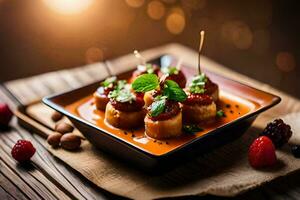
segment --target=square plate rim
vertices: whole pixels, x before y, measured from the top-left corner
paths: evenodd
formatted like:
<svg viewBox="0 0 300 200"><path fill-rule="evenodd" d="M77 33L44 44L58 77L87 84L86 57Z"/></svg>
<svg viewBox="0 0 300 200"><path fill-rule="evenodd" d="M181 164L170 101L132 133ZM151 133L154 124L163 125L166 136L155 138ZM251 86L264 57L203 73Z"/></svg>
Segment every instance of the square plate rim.
<svg viewBox="0 0 300 200"><path fill-rule="evenodd" d="M101 80L75 88L69 90L44 97L42 100L43 103L66 116L97 130L105 134L115 141L124 143L125 145L134 150L138 150L139 152L155 158L160 158L168 156L180 150L185 148L191 144L199 140L217 133L233 124L243 121L261 113L276 105L281 102L281 98L278 96L262 90L256 88L240 82L229 78L212 71L205 69L205 71L220 77L236 83L263 93L272 96L272 101L268 102L268 105L260 106L257 110L251 111L245 115L241 117L219 127L214 129L199 137L193 139L179 146L172 150L160 155L153 154L138 147L128 142L127 141L109 133L109 131L104 130L99 127L68 111L63 107L53 102L51 99L54 99L60 96L66 95L72 92L78 91L91 86L97 83ZM159 58L167 54L163 54L157 57ZM119 74L128 72L125 71ZM184 66L192 68L187 65Z"/></svg>

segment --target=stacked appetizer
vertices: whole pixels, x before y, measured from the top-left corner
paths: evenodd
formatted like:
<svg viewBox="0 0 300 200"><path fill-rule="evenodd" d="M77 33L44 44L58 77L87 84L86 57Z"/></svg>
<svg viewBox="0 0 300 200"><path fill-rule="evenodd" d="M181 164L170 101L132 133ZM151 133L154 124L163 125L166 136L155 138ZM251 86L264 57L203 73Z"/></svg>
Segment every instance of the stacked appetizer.
<svg viewBox="0 0 300 200"><path fill-rule="evenodd" d="M106 106L109 101L109 97L108 96L111 91L116 87L117 83L117 78L114 76L113 76L106 79L102 82L100 83L100 87L98 88L96 92L95 91L93 95L94 97L94 101L95 105L98 110L105 110Z"/></svg>
<svg viewBox="0 0 300 200"><path fill-rule="evenodd" d="M216 116L217 111L217 107L215 102L219 99L219 90L217 85L209 80L209 78L203 73L199 74L194 77L191 82L185 90L187 95L187 99L183 102L182 101L183 116L186 122L191 123L199 123L208 121L213 120Z"/></svg>
<svg viewBox="0 0 300 200"><path fill-rule="evenodd" d="M153 90L157 91L157 95L154 99L153 103L147 107L147 112L146 116L144 120L145 124L145 132L149 137L157 139L164 139L178 136L182 134L182 114L179 102L183 102L187 97L185 93L179 86L177 83L171 80L164 80L159 83L159 79L156 75L150 74L145 74L138 77L132 84L132 88L137 92L147 92Z"/></svg>
<svg viewBox="0 0 300 200"><path fill-rule="evenodd" d="M176 67L172 66L167 66L169 67L162 67L159 72L158 75L162 81L171 80L175 82L182 88L184 88L186 84L186 78L182 71ZM146 106L148 106L152 104L156 96L160 95L160 91L156 90L154 90L146 92L144 98Z"/></svg>
<svg viewBox="0 0 300 200"><path fill-rule="evenodd" d="M174 66L170 66L166 67L162 67L159 73L160 78L161 77L163 77L167 80L171 80L174 81L182 88L184 88L186 85L186 78L182 71L176 67Z"/></svg>
<svg viewBox="0 0 300 200"><path fill-rule="evenodd" d="M105 113L105 120L111 125L118 128L132 129L141 126L143 123L143 119L145 115L144 106L144 102L143 97L135 93L131 89L131 85L124 80L120 80L112 91L110 91L108 95L109 101L106 106Z"/></svg>

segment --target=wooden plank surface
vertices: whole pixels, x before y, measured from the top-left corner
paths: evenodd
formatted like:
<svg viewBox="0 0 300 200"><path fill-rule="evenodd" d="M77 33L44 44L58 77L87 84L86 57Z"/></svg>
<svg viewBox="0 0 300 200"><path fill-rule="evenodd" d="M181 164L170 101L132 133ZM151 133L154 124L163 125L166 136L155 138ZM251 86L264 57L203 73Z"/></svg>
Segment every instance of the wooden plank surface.
<svg viewBox="0 0 300 200"><path fill-rule="evenodd" d="M5 132L1 132L0 139L0 199L69 199L87 199L118 198L96 187L69 167L65 166L62 162L54 158L46 149L43 145L43 138L37 135L33 135L27 131L18 126L15 120L11 123L12 128ZM13 81L6 84L12 93L23 103L27 103L33 101L51 93L59 91L59 92L80 86L104 78L108 73L102 64L96 64L80 69L62 71L53 73L49 75L50 79L45 75L38 77L30 78L19 81ZM300 192L300 182L299 184L300 173L294 173L293 175L281 178L263 187L234 198L237 199L298 199ZM34 157L32 166L18 166L10 156L10 150L14 142L20 138L25 138L31 140L37 148L38 152ZM107 64L113 73L118 73L121 68L116 66L120 63L125 61L130 65L136 62L125 55L123 58L110 61ZM0 90L0 101L4 101L9 103L11 107L15 107L17 103L2 87ZM248 78L243 76L235 76L236 74L230 70L223 68L221 73L236 78L243 82L247 82ZM194 64L194 53L186 48L186 53L182 54L182 57ZM210 64L212 70L218 73L221 69L211 61L204 58L204 65ZM169 53L176 53L178 46L171 45L167 48ZM299 105L294 105L292 100L285 104L290 108L298 109ZM154 50L145 52L146 57L155 57ZM166 51L166 47L156 49L156 51ZM268 85L262 85L262 89L268 88ZM216 198L209 196L210 200ZM200 197L194 197L198 199L203 199Z"/></svg>
<svg viewBox="0 0 300 200"><path fill-rule="evenodd" d="M72 169L53 157L40 142L45 139L37 135L33 135L18 125L15 118L11 123L10 129L1 132L0 137L0 200L7 199L105 199L111 197L112 195L98 188L89 182ZM11 148L18 139L26 139L31 141L37 150L30 165L24 166L17 164L10 155ZM0 101L8 103L13 109L18 104L10 97L1 85L0 90Z"/></svg>

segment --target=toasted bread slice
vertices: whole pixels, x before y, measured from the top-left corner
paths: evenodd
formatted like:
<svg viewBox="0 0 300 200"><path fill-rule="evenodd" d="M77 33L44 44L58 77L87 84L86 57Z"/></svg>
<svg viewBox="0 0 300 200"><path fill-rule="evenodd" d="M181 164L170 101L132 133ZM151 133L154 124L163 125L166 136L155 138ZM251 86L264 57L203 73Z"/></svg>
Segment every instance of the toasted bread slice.
<svg viewBox="0 0 300 200"><path fill-rule="evenodd" d="M200 105L196 104L194 105L190 105L182 104L182 110L184 121L190 123L199 123L210 120L214 119L216 117L217 107L216 109L216 105L213 101L211 104L207 105Z"/></svg>
<svg viewBox="0 0 300 200"><path fill-rule="evenodd" d="M104 111L108 102L109 102L109 98L105 96L101 95L97 92L96 92L93 94L94 100L95 105L98 110L102 110Z"/></svg>
<svg viewBox="0 0 300 200"><path fill-rule="evenodd" d="M143 125L143 121L145 116L145 112L144 109L140 110L141 111L127 112L117 110L112 106L110 102L106 105L105 116L105 118L107 122L111 125L115 127L120 128L128 129L135 128L139 127Z"/></svg>
<svg viewBox="0 0 300 200"><path fill-rule="evenodd" d="M148 136L152 138L159 139L166 139L168 138L180 136L182 133L182 114L180 111L177 115L167 120L159 121L154 121L147 116L145 118L145 131L147 135Z"/></svg>

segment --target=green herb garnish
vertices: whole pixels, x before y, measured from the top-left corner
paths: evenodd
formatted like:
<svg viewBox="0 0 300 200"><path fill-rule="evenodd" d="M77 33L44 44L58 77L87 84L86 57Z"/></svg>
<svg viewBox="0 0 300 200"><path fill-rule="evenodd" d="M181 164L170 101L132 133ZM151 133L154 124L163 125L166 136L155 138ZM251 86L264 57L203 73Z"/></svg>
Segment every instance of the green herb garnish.
<svg viewBox="0 0 300 200"><path fill-rule="evenodd" d="M146 70L148 74L153 74L154 73L154 69L153 65L148 63L147 65L146 63Z"/></svg>
<svg viewBox="0 0 300 200"><path fill-rule="evenodd" d="M108 97L114 99L119 102L131 102L135 100L135 95L130 91L130 87L125 80L121 80L117 82L117 86L116 87L113 91L109 92Z"/></svg>
<svg viewBox="0 0 300 200"><path fill-rule="evenodd" d="M161 70L163 73L168 75L177 74L179 73L179 71L176 67L170 66L169 67L165 67L161 68Z"/></svg>
<svg viewBox="0 0 300 200"><path fill-rule="evenodd" d="M122 89L124 90L121 90L116 98L116 101L121 102L131 102L135 100L135 95L133 93L128 90Z"/></svg>
<svg viewBox="0 0 300 200"><path fill-rule="evenodd" d="M148 63L144 65L138 65L137 69L142 72L146 71L148 74L153 74L154 72L154 68L152 64Z"/></svg>
<svg viewBox="0 0 300 200"><path fill-rule="evenodd" d="M189 85L189 89L191 93L202 94L205 92L205 83L207 82L207 78L205 74L204 73L200 73L202 74L195 76L192 80L192 81Z"/></svg>
<svg viewBox="0 0 300 200"><path fill-rule="evenodd" d="M110 77L104 80L101 84L103 87L109 87L113 85L115 82L116 84L117 78L116 76L111 76L113 77Z"/></svg>
<svg viewBox="0 0 300 200"><path fill-rule="evenodd" d="M155 117L164 112L166 104L166 98L162 98L164 99L161 99L152 103L151 105L150 116Z"/></svg>
<svg viewBox="0 0 300 200"><path fill-rule="evenodd" d="M159 81L157 76L153 74L143 74L135 79L135 80L132 84L132 88L137 92L145 92L150 91L157 88L159 85ZM183 90L179 86L177 83L171 80L166 80L165 85L164 83L164 88L160 88L163 90L163 96L166 96L168 99L176 101L181 102L185 100L187 96Z"/></svg>
<svg viewBox="0 0 300 200"><path fill-rule="evenodd" d="M157 76L154 74L144 74L139 76L138 76L132 84L132 88L137 92L145 92L156 89L159 85L159 81Z"/></svg>
<svg viewBox="0 0 300 200"><path fill-rule="evenodd" d="M166 80L163 91L163 95L166 96L167 96L168 99L180 102L184 101L187 97L186 93L182 90L177 83L171 80Z"/></svg>
<svg viewBox="0 0 300 200"><path fill-rule="evenodd" d="M160 114L165 111L166 103L167 99L176 101L180 102L184 101L187 97L186 93L179 86L176 82L167 79L163 87L164 88L161 88L163 95L158 95L160 96L155 97L154 101L151 105L150 115L154 117L159 115ZM134 82L132 84L132 88L137 92L145 92L150 91L159 87L159 81L157 76L153 74L145 74L136 78Z"/></svg>
<svg viewBox="0 0 300 200"><path fill-rule="evenodd" d="M116 100L117 101L122 103L127 102L131 102L135 100L135 96L130 90L126 89L121 89L123 90L114 90L109 93L108 97Z"/></svg>
<svg viewBox="0 0 300 200"><path fill-rule="evenodd" d="M223 110L219 110L218 112L217 110L216 116L219 117L225 117L225 114Z"/></svg>
<svg viewBox="0 0 300 200"><path fill-rule="evenodd" d="M162 99L167 99L167 96L159 95L155 97L154 100L154 101L158 101Z"/></svg>
<svg viewBox="0 0 300 200"><path fill-rule="evenodd" d="M120 90L126 87L127 86L127 87L130 85L127 85L127 82L126 80L121 80L117 82L116 90Z"/></svg>
<svg viewBox="0 0 300 200"><path fill-rule="evenodd" d="M199 127L198 125L192 124L190 125L184 125L183 127L183 131L187 133L192 133L193 134L197 132L203 131L203 128Z"/></svg>

